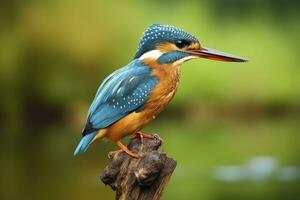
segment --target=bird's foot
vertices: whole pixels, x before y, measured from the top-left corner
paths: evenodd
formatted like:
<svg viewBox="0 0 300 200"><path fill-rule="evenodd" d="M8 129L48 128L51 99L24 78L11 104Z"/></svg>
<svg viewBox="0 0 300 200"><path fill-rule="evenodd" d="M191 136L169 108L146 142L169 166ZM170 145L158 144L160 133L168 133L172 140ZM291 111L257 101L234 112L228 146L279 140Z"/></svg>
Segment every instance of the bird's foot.
<svg viewBox="0 0 300 200"><path fill-rule="evenodd" d="M120 148L119 150L111 151L108 153L108 157L111 158L116 154L120 152L124 152L128 154L130 156L134 158L140 158L140 156L138 154L134 153L131 151L119 141L116 142L116 143Z"/></svg>
<svg viewBox="0 0 300 200"><path fill-rule="evenodd" d="M114 155L118 153L123 152L123 150L119 149L120 150L109 151L108 154L108 158L111 159Z"/></svg>
<svg viewBox="0 0 300 200"><path fill-rule="evenodd" d="M134 153L129 150L127 151L120 149L119 150L111 151L108 153L108 158L110 158L110 159L116 154L121 152L125 152L126 153L130 156L134 158L139 158L140 156L138 154Z"/></svg>
<svg viewBox="0 0 300 200"><path fill-rule="evenodd" d="M140 131L139 131L135 133L135 137L133 138L140 138L142 140L144 138L150 139L154 139L156 137L152 134L147 134Z"/></svg>
<svg viewBox="0 0 300 200"><path fill-rule="evenodd" d="M136 132L134 137L130 139L140 138L142 143L143 143L143 139L145 138L149 139L153 139L158 138L161 142L162 145L164 143L163 139L162 139L156 134L146 134L140 131Z"/></svg>

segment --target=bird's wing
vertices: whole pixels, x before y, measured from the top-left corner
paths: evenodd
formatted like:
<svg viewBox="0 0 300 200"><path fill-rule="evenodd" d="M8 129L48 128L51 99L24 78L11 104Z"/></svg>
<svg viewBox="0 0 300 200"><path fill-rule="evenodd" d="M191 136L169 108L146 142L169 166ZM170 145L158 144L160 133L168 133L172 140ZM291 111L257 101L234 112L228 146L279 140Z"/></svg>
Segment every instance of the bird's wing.
<svg viewBox="0 0 300 200"><path fill-rule="evenodd" d="M159 80L151 74L151 69L144 65L140 61L136 60L127 66L116 71L106 78L100 86L92 103L89 110L87 122L82 134L84 136L91 132L99 129L104 128L114 123L128 114L134 111L138 111L143 108L143 106L147 100L152 90Z"/></svg>

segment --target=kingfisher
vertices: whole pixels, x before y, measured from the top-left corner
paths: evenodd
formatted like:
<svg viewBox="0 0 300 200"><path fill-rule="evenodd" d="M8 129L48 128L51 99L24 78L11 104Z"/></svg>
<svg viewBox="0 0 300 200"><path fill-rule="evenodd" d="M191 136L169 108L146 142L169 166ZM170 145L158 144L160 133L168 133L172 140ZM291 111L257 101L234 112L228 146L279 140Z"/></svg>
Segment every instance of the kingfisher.
<svg viewBox="0 0 300 200"><path fill-rule="evenodd" d="M139 158L139 155L129 150L120 140L126 136L133 135L142 139L145 138L153 139L153 135L142 133L141 129L160 114L170 102L174 96L178 87L180 75L180 65L189 60L196 58L204 58L214 60L232 62L243 62L247 61L246 59L204 47L197 39L196 37L179 28L173 26L160 24L153 24L144 31L139 43L138 48L132 61L127 65L115 71L111 74L101 83L89 108L86 122L82 134L82 139L75 150L74 155L76 155L87 150L90 144L99 139L107 139L115 143L120 149L116 151L109 152L109 156L122 151L135 158Z"/></svg>

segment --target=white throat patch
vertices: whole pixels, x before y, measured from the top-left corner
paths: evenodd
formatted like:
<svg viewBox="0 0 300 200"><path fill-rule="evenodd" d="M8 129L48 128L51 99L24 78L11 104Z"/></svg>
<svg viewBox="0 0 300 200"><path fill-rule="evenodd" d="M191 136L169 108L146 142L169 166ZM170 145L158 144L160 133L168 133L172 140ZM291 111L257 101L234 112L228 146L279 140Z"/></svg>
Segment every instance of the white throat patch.
<svg viewBox="0 0 300 200"><path fill-rule="evenodd" d="M145 53L141 56L140 55L139 60L149 59L154 60L156 60L162 55L164 54L160 51L158 50L152 50L150 51L149 51ZM174 62L173 65L179 65L191 59L197 58L194 56L187 56L185 57L180 59Z"/></svg>
<svg viewBox="0 0 300 200"><path fill-rule="evenodd" d="M149 51L143 54L143 55L139 57L139 60L150 59L156 60L157 59L163 54L161 51L157 50L153 50Z"/></svg>

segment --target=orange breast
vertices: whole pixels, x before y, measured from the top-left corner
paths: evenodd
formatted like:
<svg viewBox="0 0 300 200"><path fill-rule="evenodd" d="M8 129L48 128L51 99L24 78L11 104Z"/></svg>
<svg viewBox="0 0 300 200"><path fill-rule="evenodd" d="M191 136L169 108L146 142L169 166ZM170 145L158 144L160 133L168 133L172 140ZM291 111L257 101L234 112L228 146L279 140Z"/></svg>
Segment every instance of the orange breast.
<svg viewBox="0 0 300 200"><path fill-rule="evenodd" d="M152 120L156 118L158 114L162 111L175 95L179 81L180 73L180 69L178 65L166 64L161 65L156 63L154 60L150 63L145 63L152 68L152 74L158 78L159 82L151 93L148 100L145 105L143 111L137 113L135 112L131 113L117 122L107 128L105 137L111 140L115 141L119 140L124 137L134 133L140 130L147 124Z"/></svg>
<svg viewBox="0 0 300 200"><path fill-rule="evenodd" d="M180 74L180 69L178 65L168 64L166 64L160 65L154 62L154 63L147 64L152 67L152 74L159 78L159 82L158 84L151 93L151 94L145 108L145 112L147 113L147 117L155 118L166 106L171 101L175 94L176 93L179 82Z"/></svg>

